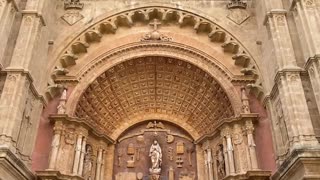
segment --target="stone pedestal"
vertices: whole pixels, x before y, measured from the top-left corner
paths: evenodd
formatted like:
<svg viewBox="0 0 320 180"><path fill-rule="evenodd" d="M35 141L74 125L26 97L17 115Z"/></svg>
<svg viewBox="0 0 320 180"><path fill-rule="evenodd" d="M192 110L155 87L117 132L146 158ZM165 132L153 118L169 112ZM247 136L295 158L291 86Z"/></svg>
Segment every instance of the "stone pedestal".
<svg viewBox="0 0 320 180"><path fill-rule="evenodd" d="M7 149L1 148L0 151L0 179L9 180L17 179L22 180L30 180L35 178L33 174L11 151Z"/></svg>
<svg viewBox="0 0 320 180"><path fill-rule="evenodd" d="M284 161L278 169L278 170L272 177L273 180L289 180L296 179L313 180L320 179L320 149L314 149L310 150L306 149L300 149L302 150L297 150L293 151L289 157Z"/></svg>

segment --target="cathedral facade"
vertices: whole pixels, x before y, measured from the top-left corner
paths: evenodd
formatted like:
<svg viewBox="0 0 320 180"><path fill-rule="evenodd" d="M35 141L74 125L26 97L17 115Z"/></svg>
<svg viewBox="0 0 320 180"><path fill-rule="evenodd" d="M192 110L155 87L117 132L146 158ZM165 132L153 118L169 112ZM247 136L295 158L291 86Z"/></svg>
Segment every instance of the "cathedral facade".
<svg viewBox="0 0 320 180"><path fill-rule="evenodd" d="M320 178L320 0L21 0L0 0L0 179L5 180L238 180L315 180Z"/></svg>

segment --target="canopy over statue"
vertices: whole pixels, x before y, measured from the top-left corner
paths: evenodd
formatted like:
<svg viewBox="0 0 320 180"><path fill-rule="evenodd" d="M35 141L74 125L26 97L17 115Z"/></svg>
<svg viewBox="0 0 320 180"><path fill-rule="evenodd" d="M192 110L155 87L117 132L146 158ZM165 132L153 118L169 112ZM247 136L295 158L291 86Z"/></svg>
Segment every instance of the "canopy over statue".
<svg viewBox="0 0 320 180"><path fill-rule="evenodd" d="M157 140L154 140L154 141L150 148L149 155L149 156L151 159L152 166L151 167L149 170L152 176L153 175L159 175L161 171L162 157L162 151L160 145L159 145Z"/></svg>

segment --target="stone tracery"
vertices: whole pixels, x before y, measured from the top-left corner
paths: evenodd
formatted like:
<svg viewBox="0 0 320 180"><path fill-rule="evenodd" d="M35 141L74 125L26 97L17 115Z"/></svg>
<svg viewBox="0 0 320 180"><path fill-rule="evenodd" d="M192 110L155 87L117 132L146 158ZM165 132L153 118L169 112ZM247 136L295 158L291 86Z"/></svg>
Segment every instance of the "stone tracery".
<svg viewBox="0 0 320 180"><path fill-rule="evenodd" d="M221 119L233 116L234 114L230 101L221 86L208 74L195 66L180 60L162 57L149 57L147 58L139 58L119 64L105 72L90 85L81 97L76 110L76 116L86 119L99 130L107 134L112 134L114 130L120 126L120 124L133 117L141 116L145 113L165 114L169 114L178 118L194 127L199 134L210 133Z"/></svg>

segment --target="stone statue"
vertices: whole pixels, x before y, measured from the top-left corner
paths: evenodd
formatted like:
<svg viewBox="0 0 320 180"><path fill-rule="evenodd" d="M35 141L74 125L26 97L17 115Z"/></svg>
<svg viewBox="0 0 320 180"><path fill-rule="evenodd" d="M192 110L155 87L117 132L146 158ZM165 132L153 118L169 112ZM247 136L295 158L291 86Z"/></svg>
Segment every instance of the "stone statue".
<svg viewBox="0 0 320 180"><path fill-rule="evenodd" d="M64 89L62 93L62 95L60 99L59 104L57 108L58 112L58 114L65 114L66 110L66 106L67 94L67 89Z"/></svg>
<svg viewBox="0 0 320 180"><path fill-rule="evenodd" d="M84 161L84 167L83 176L85 180L92 180L92 176L91 178L92 172L92 168L93 164L92 159L92 147L90 145L86 145L86 149Z"/></svg>
<svg viewBox="0 0 320 180"><path fill-rule="evenodd" d="M225 176L225 163L223 151L223 145L220 144L218 147L217 154L217 163L218 175L218 179L223 179Z"/></svg>
<svg viewBox="0 0 320 180"><path fill-rule="evenodd" d="M151 158L152 166L149 170L151 174L151 175L160 174L161 170L162 158L162 151L160 145L159 145L157 140L154 140L153 144L151 145L149 153L149 157Z"/></svg>

